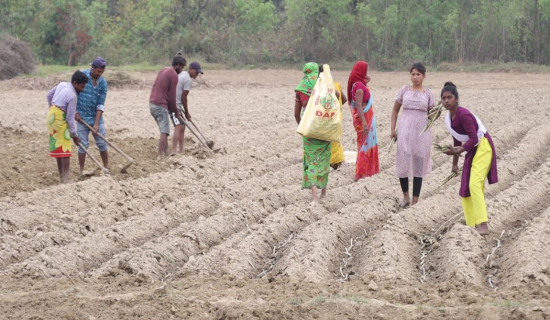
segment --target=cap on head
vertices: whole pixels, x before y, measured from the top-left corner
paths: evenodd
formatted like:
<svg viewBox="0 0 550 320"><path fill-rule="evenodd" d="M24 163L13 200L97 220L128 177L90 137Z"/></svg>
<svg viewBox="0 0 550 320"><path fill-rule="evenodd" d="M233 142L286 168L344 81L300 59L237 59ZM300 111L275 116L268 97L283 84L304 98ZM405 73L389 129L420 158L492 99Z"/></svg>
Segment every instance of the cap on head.
<svg viewBox="0 0 550 320"><path fill-rule="evenodd" d="M105 59L101 57L97 57L90 65L95 68L104 69L106 66L106 61Z"/></svg>
<svg viewBox="0 0 550 320"><path fill-rule="evenodd" d="M195 61L193 62L189 65L189 69L194 69L199 73L203 74L205 72L203 72L199 63L200 62Z"/></svg>

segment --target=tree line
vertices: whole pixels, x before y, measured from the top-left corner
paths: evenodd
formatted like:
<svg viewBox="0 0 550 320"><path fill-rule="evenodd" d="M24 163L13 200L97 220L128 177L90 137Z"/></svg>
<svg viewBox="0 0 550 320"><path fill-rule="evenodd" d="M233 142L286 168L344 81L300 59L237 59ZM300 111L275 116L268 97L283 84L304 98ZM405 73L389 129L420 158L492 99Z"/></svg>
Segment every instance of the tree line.
<svg viewBox="0 0 550 320"><path fill-rule="evenodd" d="M84 64L98 55L106 57L112 66L145 62L166 64L176 52L181 51L186 55L200 56L207 61L235 65L256 65L293 64L307 61L332 62L352 62L359 59L366 60L380 69L398 68L418 60L434 65L445 62L466 63L519 62L550 65L550 0L336 0L132 0L128 1L106 0L2 0L0 4L0 32L8 34L29 44L37 61L46 64Z"/></svg>

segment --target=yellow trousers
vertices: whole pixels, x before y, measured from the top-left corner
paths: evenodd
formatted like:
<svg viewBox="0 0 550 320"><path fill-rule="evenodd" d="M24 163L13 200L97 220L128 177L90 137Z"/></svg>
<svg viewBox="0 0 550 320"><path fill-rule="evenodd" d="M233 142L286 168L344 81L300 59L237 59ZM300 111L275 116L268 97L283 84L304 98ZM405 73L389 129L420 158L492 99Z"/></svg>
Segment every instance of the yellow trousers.
<svg viewBox="0 0 550 320"><path fill-rule="evenodd" d="M484 192L485 180L491 167L492 159L492 151L491 146L487 139L484 136L480 141L477 147L476 153L473 159L470 174L469 185L470 197L462 197L462 204L467 225L473 227L488 221L487 209L484 197Z"/></svg>
<svg viewBox="0 0 550 320"><path fill-rule="evenodd" d="M331 153L330 164L335 164L340 163L345 161L344 154L344 150L343 146L340 143L332 141L331 146Z"/></svg>

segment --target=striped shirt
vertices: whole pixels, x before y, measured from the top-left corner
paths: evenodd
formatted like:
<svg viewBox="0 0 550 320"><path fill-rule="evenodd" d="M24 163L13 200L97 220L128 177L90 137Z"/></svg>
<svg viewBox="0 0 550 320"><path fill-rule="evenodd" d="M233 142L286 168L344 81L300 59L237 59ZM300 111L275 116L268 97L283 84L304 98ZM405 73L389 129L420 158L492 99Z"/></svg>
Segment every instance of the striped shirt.
<svg viewBox="0 0 550 320"><path fill-rule="evenodd" d="M66 113L66 120L68 124L70 134L73 137L77 136L75 121L76 108L77 102L77 93L73 86L71 82L62 82L48 92L47 96L48 106L55 105Z"/></svg>

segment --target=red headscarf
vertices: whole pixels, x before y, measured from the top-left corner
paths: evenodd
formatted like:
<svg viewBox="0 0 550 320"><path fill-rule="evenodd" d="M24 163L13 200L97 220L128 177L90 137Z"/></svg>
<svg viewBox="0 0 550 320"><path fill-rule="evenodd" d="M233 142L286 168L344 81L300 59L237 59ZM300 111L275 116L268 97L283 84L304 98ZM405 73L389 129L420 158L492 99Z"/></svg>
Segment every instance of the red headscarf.
<svg viewBox="0 0 550 320"><path fill-rule="evenodd" d="M363 61L357 61L354 65L352 70L349 76L348 83L347 87L348 101L351 105L352 96L351 95L352 88L354 83L359 82L360 82L366 85L367 83L367 74L368 66L367 62Z"/></svg>

